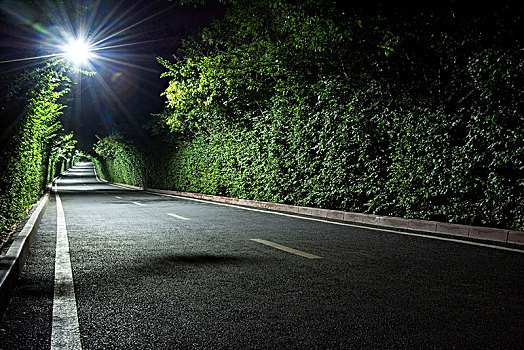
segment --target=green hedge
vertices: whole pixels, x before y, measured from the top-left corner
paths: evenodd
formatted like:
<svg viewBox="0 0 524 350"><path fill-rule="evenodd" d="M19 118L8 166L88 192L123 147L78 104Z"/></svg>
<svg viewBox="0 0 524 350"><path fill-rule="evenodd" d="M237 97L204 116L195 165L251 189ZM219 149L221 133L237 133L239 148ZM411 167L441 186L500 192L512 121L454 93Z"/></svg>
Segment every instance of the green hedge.
<svg viewBox="0 0 524 350"><path fill-rule="evenodd" d="M101 177L109 181L124 183L136 186L145 187L147 183L147 169L146 162L142 151L134 144L132 140L126 140L124 137L113 135L100 140L95 146L95 150L99 157L92 157L96 170Z"/></svg>
<svg viewBox="0 0 524 350"><path fill-rule="evenodd" d="M311 134L312 120L304 121L304 127L291 129L293 125L273 127L260 131L227 131L210 135L200 135L181 145L178 151L169 157L171 161L160 187L179 190L309 206L423 219L431 219L461 223L523 229L522 183L518 184L508 176L507 169L496 154L491 153L488 148L481 150L487 140L473 133L475 139L447 149L442 144L442 135L431 127L408 123L403 117L404 123L398 123L383 133L390 143L381 145L364 133L344 133L348 130L363 130L362 120L348 119L336 122L323 121L322 125L329 130L329 137ZM507 155L507 161L516 160L522 155L515 150ZM504 142L520 142L508 137ZM487 158L491 166L484 165Z"/></svg>
<svg viewBox="0 0 524 350"><path fill-rule="evenodd" d="M2 77L2 89L1 104L3 112L1 126L3 131L1 135L0 162L0 241L4 243L15 224L23 218L27 211L41 196L47 183L62 171L67 158L71 158L75 142L72 138L72 134L64 134L61 125L57 120L64 106L59 100L69 91L70 82L66 75L66 69L56 62L21 74Z"/></svg>
<svg viewBox="0 0 524 350"><path fill-rule="evenodd" d="M386 13L344 13L321 1L311 0L303 3L276 1L228 1L228 14L204 30L199 38L189 40L172 62L161 59L169 85L164 94L169 106L158 118L167 142L144 146L144 141L130 141L134 148L121 147L129 160L115 167L108 152L108 167L118 168L113 178L124 177L125 172L135 173L147 186L344 210L524 230L524 113L521 92L524 63L521 39L516 35L521 27L518 13L506 9L488 16L476 11L390 10Z"/></svg>

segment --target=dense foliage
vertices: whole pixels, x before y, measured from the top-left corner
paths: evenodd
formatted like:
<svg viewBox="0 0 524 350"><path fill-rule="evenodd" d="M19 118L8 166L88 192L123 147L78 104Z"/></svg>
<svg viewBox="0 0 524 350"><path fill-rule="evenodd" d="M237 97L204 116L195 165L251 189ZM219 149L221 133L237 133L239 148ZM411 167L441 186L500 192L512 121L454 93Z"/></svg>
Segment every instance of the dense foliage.
<svg viewBox="0 0 524 350"><path fill-rule="evenodd" d="M164 163L168 163L162 184L166 188L354 211L519 229L524 229L524 119L522 93L524 70L521 7L496 8L492 11L458 8L411 8L405 11L383 7L381 11L347 9L318 0L300 1L237 1L230 1L227 15L202 31L201 36L189 40L172 61L158 59L167 70L163 75L171 80L165 92L168 108L159 117L160 123L168 128L173 142Z"/></svg>
<svg viewBox="0 0 524 350"><path fill-rule="evenodd" d="M116 182L130 184L136 186L145 187L148 178L147 173L148 168L143 152L136 144L127 138L116 135L112 135L99 140L94 149L98 156L92 158L98 173L103 178Z"/></svg>
<svg viewBox="0 0 524 350"><path fill-rule="evenodd" d="M18 75L2 77L2 93L0 105L2 109L0 152L0 239L4 242L13 225L23 217L27 210L42 194L46 184L66 167L66 163L71 162L75 141L71 135L64 132L60 123L57 119L64 107L61 101L70 88L70 80L66 77L66 68L56 62Z"/></svg>

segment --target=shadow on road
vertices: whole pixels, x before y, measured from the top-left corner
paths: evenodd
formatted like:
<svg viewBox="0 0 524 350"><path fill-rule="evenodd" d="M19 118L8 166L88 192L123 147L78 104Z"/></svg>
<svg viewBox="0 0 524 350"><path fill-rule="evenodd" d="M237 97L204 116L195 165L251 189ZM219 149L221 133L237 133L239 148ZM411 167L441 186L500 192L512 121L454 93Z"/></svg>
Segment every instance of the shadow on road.
<svg viewBox="0 0 524 350"><path fill-rule="evenodd" d="M155 259L154 263L162 265L168 264L177 265L192 265L207 264L205 265L214 264L225 264L244 263L249 259L236 256L218 255L207 254L187 255L183 255L179 254L181 255L166 256Z"/></svg>
<svg viewBox="0 0 524 350"><path fill-rule="evenodd" d="M220 266L234 266L232 265L244 266L252 264L260 264L260 260L255 258L249 257L203 253L199 254L189 254L179 253L174 255L168 255L152 256L147 259L138 261L131 269L127 266L126 274L132 270L135 276L152 276L150 275L160 276L167 275L171 276L173 273L180 274L180 277L188 277L186 268L194 268L201 269L214 268Z"/></svg>

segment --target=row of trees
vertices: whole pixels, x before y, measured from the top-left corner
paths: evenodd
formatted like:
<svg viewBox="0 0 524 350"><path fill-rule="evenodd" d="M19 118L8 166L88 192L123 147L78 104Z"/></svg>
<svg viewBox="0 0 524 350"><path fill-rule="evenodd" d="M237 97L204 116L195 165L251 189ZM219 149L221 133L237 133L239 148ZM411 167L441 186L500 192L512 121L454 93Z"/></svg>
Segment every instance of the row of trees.
<svg viewBox="0 0 524 350"><path fill-rule="evenodd" d="M388 6L351 8L319 0L291 1L234 0L225 2L229 9L226 15L189 40L172 60L158 59L167 71L162 75L170 80L164 94L168 108L158 116L158 123L152 128L163 141L163 147L147 146L118 137L101 141L98 147L100 158L112 163L119 152L104 153L112 144L124 155L127 151L117 143L127 143L144 161L129 163L129 169L121 161L117 172L128 172L132 167L142 183L158 187L345 210L519 229L524 229L524 119L522 93L524 67L522 39L521 7L494 8L491 12L453 6L402 9Z"/></svg>
<svg viewBox="0 0 524 350"><path fill-rule="evenodd" d="M30 207L42 194L47 183L67 167L71 165L76 142L73 138L73 134L65 132L58 118L61 114L66 102L65 98L71 87L71 82L67 75L69 69L61 61L47 62L44 66L19 74L3 75L0 82L2 91L0 103L1 112L0 139L0 237L1 243L6 241L13 227L27 212Z"/></svg>

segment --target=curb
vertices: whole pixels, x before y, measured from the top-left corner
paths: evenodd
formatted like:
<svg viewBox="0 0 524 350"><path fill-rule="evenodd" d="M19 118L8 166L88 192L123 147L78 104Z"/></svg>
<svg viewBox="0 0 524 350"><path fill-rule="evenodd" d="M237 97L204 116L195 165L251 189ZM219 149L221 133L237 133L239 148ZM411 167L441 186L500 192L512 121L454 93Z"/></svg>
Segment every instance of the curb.
<svg viewBox="0 0 524 350"><path fill-rule="evenodd" d="M147 189L145 188L132 185L125 184L114 182L108 181L99 177L97 173L95 168L93 168L95 173L95 176L99 182L107 183L115 185L121 187L127 188L129 189L143 191Z"/></svg>
<svg viewBox="0 0 524 350"><path fill-rule="evenodd" d="M50 194L48 191L37 203L37 207L30 217L20 233L14 239L5 256L0 261L0 319L2 318L23 268L27 258L30 247L34 241L34 237L46 207L49 201Z"/></svg>
<svg viewBox="0 0 524 350"><path fill-rule="evenodd" d="M366 214L316 208L297 206L284 204L242 199L175 191L146 188L144 189L136 187L139 189L154 193L166 194L225 203L279 211L323 218L377 226L396 229L402 229L456 237L513 244L524 246L524 232L505 229L490 228L432 221Z"/></svg>
<svg viewBox="0 0 524 350"><path fill-rule="evenodd" d="M151 192L152 193L165 194L237 205L273 210L323 218L351 222L357 224L365 224L387 228L408 230L448 236L494 242L524 246L524 232L505 229L501 229L466 225L433 221L367 214L317 208L306 207L252 200L233 198L228 197L176 191L140 187L108 181L99 178L95 171L96 176L100 181L131 189Z"/></svg>

